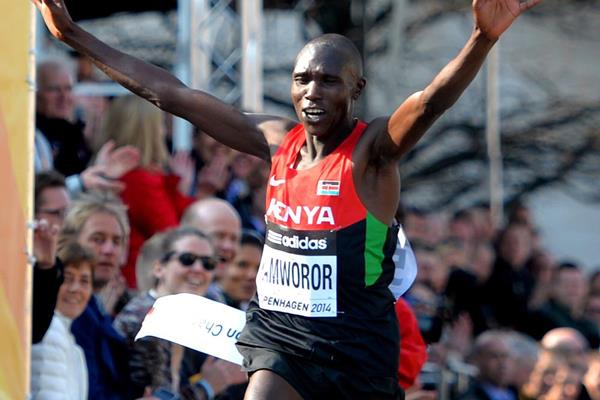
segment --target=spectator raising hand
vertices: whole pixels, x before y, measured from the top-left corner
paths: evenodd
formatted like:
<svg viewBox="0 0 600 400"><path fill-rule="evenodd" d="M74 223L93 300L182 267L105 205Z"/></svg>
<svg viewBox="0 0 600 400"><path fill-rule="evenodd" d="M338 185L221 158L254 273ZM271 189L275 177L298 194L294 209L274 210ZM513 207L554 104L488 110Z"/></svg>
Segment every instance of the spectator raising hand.
<svg viewBox="0 0 600 400"><path fill-rule="evenodd" d="M178 189L182 195L190 195L192 189L194 177L195 163L194 161L188 152L175 152L169 160L169 168L172 173L180 178Z"/></svg>
<svg viewBox="0 0 600 400"><path fill-rule="evenodd" d="M36 222L34 233L33 252L36 262L36 267L43 269L48 269L53 267L55 262L59 228L56 224L50 224L46 219L42 219Z"/></svg>
<svg viewBox="0 0 600 400"><path fill-rule="evenodd" d="M140 155L139 150L132 146L124 146L116 148L113 141L107 141L99 150L97 155L95 164L85 169L80 175L81 181L85 190L98 191L110 191L116 193L120 193L125 187L124 183L117 180L139 165Z"/></svg>

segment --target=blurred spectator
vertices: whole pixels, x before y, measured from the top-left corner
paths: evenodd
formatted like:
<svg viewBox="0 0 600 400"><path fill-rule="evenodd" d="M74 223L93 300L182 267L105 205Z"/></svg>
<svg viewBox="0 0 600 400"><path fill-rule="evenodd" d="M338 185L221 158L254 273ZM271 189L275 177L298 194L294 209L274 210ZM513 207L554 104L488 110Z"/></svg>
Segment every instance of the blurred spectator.
<svg viewBox="0 0 600 400"><path fill-rule="evenodd" d="M565 362L563 357L547 349L541 348L539 356L533 370L529 376L527 382L521 387L520 396L522 400L531 400L544 399L553 384L556 373L560 365Z"/></svg>
<svg viewBox="0 0 600 400"><path fill-rule="evenodd" d="M527 206L522 201L518 200L512 203L508 208L508 216L507 214L508 225L513 224L526 225L532 232L534 227L533 218L531 212Z"/></svg>
<svg viewBox="0 0 600 400"><path fill-rule="evenodd" d="M561 327L569 327L578 330L587 340L591 347L597 349L600 344L600 334L594 323L584 318L580 317L584 299L587 292L586 284L582 271L573 263L563 263L558 268L553 277L549 300L531 314L527 328L527 332L539 340L550 330Z"/></svg>
<svg viewBox="0 0 600 400"><path fill-rule="evenodd" d="M130 95L114 99L105 116L96 147L100 146L108 141L112 141L118 146L132 146L140 152L140 165L120 178L125 187L120 195L127 208L131 231L127 261L123 271L128 287L136 288L135 264L139 250L143 243L154 234L171 227L177 226L185 208L193 202L192 198L186 196L189 192L193 177L193 164L190 158L182 154L176 155L171 162L171 171L180 173L180 176L168 172L169 155L164 139L164 126L163 113L154 105L136 96Z"/></svg>
<svg viewBox="0 0 600 400"><path fill-rule="evenodd" d="M556 328L545 334L541 341L541 346L545 349L550 351L558 355L566 358L569 363L583 370L587 369L587 352L589 348L589 344L583 335L573 328Z"/></svg>
<svg viewBox="0 0 600 400"><path fill-rule="evenodd" d="M491 276L484 286L485 303L490 305L490 310L497 326L519 329L527 323L527 305L533 289L533 281L525 265L531 254L532 244L530 231L525 225L513 224L507 226L498 238L497 249L497 256Z"/></svg>
<svg viewBox="0 0 600 400"><path fill-rule="evenodd" d="M129 233L129 227L125 210L123 204L111 196L86 195L74 202L66 217L58 244L75 241L88 248L95 254L97 262L93 279L94 294L84 312L73 323L71 329L78 343L84 349L89 375L89 399L128 399L128 351L124 338L113 329L111 319L100 298L99 294L119 272L119 268Z"/></svg>
<svg viewBox="0 0 600 400"><path fill-rule="evenodd" d="M449 277L445 292L453 318L464 312L468 314L473 326L473 334L476 336L491 326L494 320L492 315L491 306L486 302L485 285L492 273L495 256L494 248L488 243L476 241L473 244L469 260L462 268L456 268L452 270Z"/></svg>
<svg viewBox="0 0 600 400"><path fill-rule="evenodd" d="M192 153L196 164L196 175L194 192L197 198L202 199L216 196L224 198L224 192L231 179L231 164L235 155L235 151L217 141L207 134L199 131L195 131L194 136L194 149Z"/></svg>
<svg viewBox="0 0 600 400"><path fill-rule="evenodd" d="M557 265L554 260L548 252L539 248L538 250L534 251L526 266L530 274L534 281L534 287L529 302L529 309L536 309L540 307L548 301L550 297L550 292L552 285L552 280L557 268Z"/></svg>
<svg viewBox="0 0 600 400"><path fill-rule="evenodd" d="M444 317L443 305L438 296L430 287L420 282L415 282L406 294L405 298L408 303L415 314L418 322L419 329L426 343L434 343L440 340L442 332Z"/></svg>
<svg viewBox="0 0 600 400"><path fill-rule="evenodd" d="M265 223L264 219L265 209L265 193L266 183L270 169L268 164L259 158L243 153L238 153L234 158L232 164L232 179L225 191L225 200L232 204L239 214L242 221L242 227L246 229L251 229L258 232L263 236L265 232Z"/></svg>
<svg viewBox="0 0 600 400"><path fill-rule="evenodd" d="M72 73L65 60L47 60L37 65L36 116L36 128L41 131L51 146L53 156L54 166L58 171L67 176L80 173L86 168L91 158L92 154L85 140L83 132L85 123L75 118L75 104L73 92L74 81Z"/></svg>
<svg viewBox="0 0 600 400"><path fill-rule="evenodd" d="M433 248L416 245L413 247L418 267L416 282L422 283L428 286L435 291L436 294L441 295L445 289L447 284L450 271L450 266L443 262L442 258L438 254Z"/></svg>
<svg viewBox="0 0 600 400"><path fill-rule="evenodd" d="M553 383L544 398L546 400L589 400L590 398L585 387L582 384L583 377L585 372L572 366L567 363L561 363L556 372Z"/></svg>
<svg viewBox="0 0 600 400"><path fill-rule="evenodd" d="M449 230L448 235L450 239L453 239L459 242L464 246L469 246L475 239L476 229L472 215L468 210L461 210L454 213L454 214L449 222Z"/></svg>
<svg viewBox="0 0 600 400"><path fill-rule="evenodd" d="M35 179L34 215L36 224L33 236L33 254L36 260L33 270L32 327L32 343L37 343L41 341L49 326L53 317L58 291L63 279L63 270L62 265L56 257L56 249L59 231L62 227L65 215L70 204L70 199L65 186L64 178L60 173L53 171L46 171L36 174Z"/></svg>
<svg viewBox="0 0 600 400"><path fill-rule="evenodd" d="M217 254L220 260L219 264L215 273L215 278L218 282L224 275L226 270L234 259L239 247L241 234L241 221L238 213L230 204L223 200L216 198L209 198L196 202L186 209L181 221L182 225L193 227L201 231L211 238ZM222 291L215 283L209 289L207 297L220 302L225 303Z"/></svg>
<svg viewBox="0 0 600 400"><path fill-rule="evenodd" d="M403 225L406 235L413 244L421 243L426 244L433 245L430 240L430 230L428 224L428 215L424 212L415 208L408 208L405 213Z"/></svg>
<svg viewBox="0 0 600 400"><path fill-rule="evenodd" d="M509 331L506 335L508 346L510 350L511 358L513 360L510 372L511 376L510 381L511 386L515 387L520 394L523 393L523 389L530 380L532 374L538 362L540 351L540 347L539 343L524 334L514 331Z"/></svg>
<svg viewBox="0 0 600 400"><path fill-rule="evenodd" d="M227 305L243 310L245 310L249 302L256 291L256 278L260 264L262 254L263 244L262 238L252 231L243 231L241 237L240 246L233 261L224 272L223 276L218 283L223 294Z"/></svg>
<svg viewBox="0 0 600 400"><path fill-rule="evenodd" d="M480 206L476 206L470 209L472 219L475 230L475 236L477 240L481 242L492 243L496 235L497 228L494 223L489 207Z"/></svg>
<svg viewBox="0 0 600 400"><path fill-rule="evenodd" d="M589 282L589 289L590 293L600 293L600 268L598 268L590 275Z"/></svg>
<svg viewBox="0 0 600 400"><path fill-rule="evenodd" d="M93 253L74 242L68 244L59 251L59 256L64 264L64 281L60 286L57 297L55 313L50 326L40 343L33 345L31 349L31 398L40 400L53 398L76 399L82 400L88 398L88 373L83 350L76 344L75 339L70 331L71 324L85 309L92 294L92 281L95 259Z"/></svg>
<svg viewBox="0 0 600 400"><path fill-rule="evenodd" d="M475 341L471 355L471 362L479 369L479 374L467 392L458 397L462 400L518 400L518 395L516 390L511 384L511 369L513 366L510 356L510 349L508 345L505 333L500 331L492 330L481 334Z"/></svg>
<svg viewBox="0 0 600 400"><path fill-rule="evenodd" d="M70 70L65 60L49 60L38 64L36 100L37 112L36 119L35 150L34 165L36 172L51 170L56 168L68 176L65 182L69 192L73 195L85 190L108 190L117 191L122 190L122 185L112 180L118 178L137 164L138 153L130 148L114 149L114 144L108 143L99 152L95 165L88 167L91 155L83 136L82 123L72 123L75 113L74 99L72 91L73 82ZM71 162L75 162L76 166L71 166Z"/></svg>
<svg viewBox="0 0 600 400"><path fill-rule="evenodd" d="M590 398L595 400L600 399L600 354L596 353L592 353L589 357L589 367L587 372L585 375L583 382L587 391L590 396Z"/></svg>
<svg viewBox="0 0 600 400"><path fill-rule="evenodd" d="M581 382L588 369L588 352L589 346L587 341L583 335L575 329L569 328L557 328L548 332L542 339L541 346L551 352L565 361L565 366L560 380L558 376L558 371L553 383L560 386L555 391L558 395L555 394L554 398L561 398L558 397L566 385L573 380L573 376L578 377L579 386L577 393L582 399L589 398L587 390Z"/></svg>
<svg viewBox="0 0 600 400"><path fill-rule="evenodd" d="M157 261L159 261L162 255L162 249L161 249L164 232L161 232L153 235L150 239L146 240L140 249L136 263L136 276L137 288L140 293L148 291L156 286L156 278L154 275L154 266Z"/></svg>
<svg viewBox="0 0 600 400"><path fill-rule="evenodd" d="M590 321L594 323L597 329L600 330L600 292L590 292L587 297L584 309L583 317Z"/></svg>

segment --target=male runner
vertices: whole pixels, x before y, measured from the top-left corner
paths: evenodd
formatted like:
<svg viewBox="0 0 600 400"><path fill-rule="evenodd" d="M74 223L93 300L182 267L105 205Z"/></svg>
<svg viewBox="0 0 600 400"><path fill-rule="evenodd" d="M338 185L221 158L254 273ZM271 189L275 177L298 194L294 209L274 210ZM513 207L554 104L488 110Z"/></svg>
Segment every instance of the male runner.
<svg viewBox="0 0 600 400"><path fill-rule="evenodd" d="M114 80L168 112L186 119L223 144L271 162L272 167L267 194L267 238L257 282L258 294L249 306L246 327L237 345L244 356L244 366L251 375L246 399L353 398L391 399L397 397L397 333L392 296L387 288L393 276L392 254L396 244L396 228L392 223L399 198L398 159L411 148L440 115L454 103L476 75L493 44L518 16L542 0L473 0L474 30L462 50L433 80L425 89L410 96L388 117L378 118L367 124L354 118L353 107L365 86L360 55L348 39L338 35L326 35L309 42L298 54L292 77L291 97L300 123L281 117L243 113L206 93L189 88L166 71L115 50L82 29L71 20L62 0L33 0L53 35L86 56Z"/></svg>

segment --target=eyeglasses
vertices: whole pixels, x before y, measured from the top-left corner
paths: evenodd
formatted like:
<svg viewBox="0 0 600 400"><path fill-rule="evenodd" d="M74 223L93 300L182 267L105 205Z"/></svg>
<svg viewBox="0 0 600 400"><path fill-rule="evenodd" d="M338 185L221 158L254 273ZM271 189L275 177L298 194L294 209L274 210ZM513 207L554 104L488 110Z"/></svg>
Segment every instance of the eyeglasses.
<svg viewBox="0 0 600 400"><path fill-rule="evenodd" d="M67 211L65 208L55 209L45 209L41 208L43 209L38 209L37 212L39 214L44 214L52 216L57 218L61 220L64 220Z"/></svg>
<svg viewBox="0 0 600 400"><path fill-rule="evenodd" d="M206 271L211 271L215 269L217 265L217 261L214 257L208 256L201 256L188 252L177 253L175 252L169 252L163 257L162 262L165 263L171 260L174 255L177 255L177 259L180 264L185 267L192 267L198 259L201 263L201 264Z"/></svg>

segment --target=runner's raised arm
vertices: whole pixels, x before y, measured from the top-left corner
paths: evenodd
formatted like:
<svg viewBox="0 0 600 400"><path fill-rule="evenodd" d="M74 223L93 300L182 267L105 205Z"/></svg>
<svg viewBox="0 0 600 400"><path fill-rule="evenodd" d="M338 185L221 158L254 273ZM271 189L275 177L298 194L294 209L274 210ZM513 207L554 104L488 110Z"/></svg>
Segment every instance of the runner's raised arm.
<svg viewBox="0 0 600 400"><path fill-rule="evenodd" d="M474 29L466 44L455 58L445 66L425 89L412 95L400 105L390 118L387 125L387 132L379 136L375 152L389 159L397 159L410 150L431 125L449 108L453 105L478 73L488 53L503 32L507 30L520 14L540 3L543 0L474 0L472 6L474 18ZM394 145L390 145L390 138Z"/></svg>
<svg viewBox="0 0 600 400"><path fill-rule="evenodd" d="M84 30L72 20L62 0L32 0L40 11L51 34L79 52L87 56L104 72L116 82L168 112L187 120L222 143L237 150L255 155L270 162L270 146L276 145L285 132L291 127L292 122L284 118L246 115L235 108L204 92L189 88L171 74L163 69L114 49Z"/></svg>

